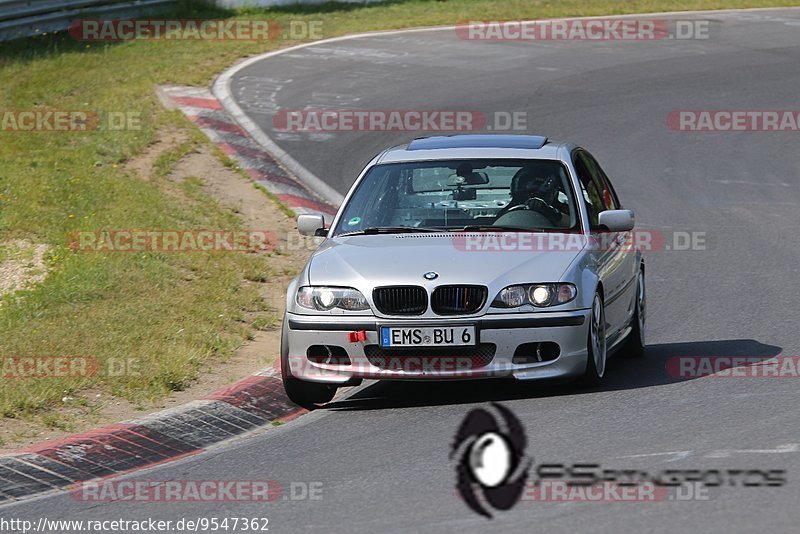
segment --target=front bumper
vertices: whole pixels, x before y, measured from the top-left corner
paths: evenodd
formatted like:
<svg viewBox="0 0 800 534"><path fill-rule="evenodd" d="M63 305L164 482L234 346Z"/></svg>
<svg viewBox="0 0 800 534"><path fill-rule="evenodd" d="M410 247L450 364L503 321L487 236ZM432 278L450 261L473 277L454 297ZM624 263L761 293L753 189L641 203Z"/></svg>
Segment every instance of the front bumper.
<svg viewBox="0 0 800 534"><path fill-rule="evenodd" d="M577 376L585 370L587 355L587 341L591 310L577 310L566 312L545 312L510 314L493 314L464 319L388 319L353 316L310 316L287 313L284 353L292 375L306 381L341 384L353 379L440 380L512 377L523 380ZM475 325L480 347L450 348L446 350L419 347L414 349L380 349L379 344L379 326L407 327ZM561 350L555 360L514 363L512 359L520 344L555 342ZM309 358L309 347L340 347L350 363L342 365L334 357L334 363L325 363ZM350 341L349 333L365 332L364 341ZM493 354L487 357L485 348L494 346Z"/></svg>

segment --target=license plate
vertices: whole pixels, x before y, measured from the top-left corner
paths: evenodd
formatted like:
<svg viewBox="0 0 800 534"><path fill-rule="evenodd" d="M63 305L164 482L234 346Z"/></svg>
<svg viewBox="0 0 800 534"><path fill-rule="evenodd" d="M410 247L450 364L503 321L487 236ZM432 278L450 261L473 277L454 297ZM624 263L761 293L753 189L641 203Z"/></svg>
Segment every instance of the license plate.
<svg viewBox="0 0 800 534"><path fill-rule="evenodd" d="M381 326L381 347L393 347L468 346L476 344L475 326L435 327L395 327Z"/></svg>

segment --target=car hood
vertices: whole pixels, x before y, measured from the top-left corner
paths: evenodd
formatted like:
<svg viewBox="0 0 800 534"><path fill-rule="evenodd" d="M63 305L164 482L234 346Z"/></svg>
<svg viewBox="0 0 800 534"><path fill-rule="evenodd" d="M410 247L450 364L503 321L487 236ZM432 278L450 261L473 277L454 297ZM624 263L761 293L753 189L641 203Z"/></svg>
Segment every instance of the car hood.
<svg viewBox="0 0 800 534"><path fill-rule="evenodd" d="M557 282L586 244L586 238L581 234L518 234L512 233L456 233L426 234L362 235L328 239L312 256L307 269L309 284L347 286L365 289L383 285L408 285L481 284L495 287L527 282ZM422 275L431 271L439 274L435 281L427 282Z"/></svg>

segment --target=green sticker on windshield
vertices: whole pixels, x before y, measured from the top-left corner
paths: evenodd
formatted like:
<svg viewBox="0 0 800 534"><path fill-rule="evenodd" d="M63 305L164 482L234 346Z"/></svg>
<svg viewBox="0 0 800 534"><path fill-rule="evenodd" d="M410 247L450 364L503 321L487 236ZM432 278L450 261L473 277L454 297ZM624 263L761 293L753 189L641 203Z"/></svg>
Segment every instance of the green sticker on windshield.
<svg viewBox="0 0 800 534"><path fill-rule="evenodd" d="M347 224L350 226L356 225L360 223L361 222L361 218L359 217L354 217L350 219Z"/></svg>

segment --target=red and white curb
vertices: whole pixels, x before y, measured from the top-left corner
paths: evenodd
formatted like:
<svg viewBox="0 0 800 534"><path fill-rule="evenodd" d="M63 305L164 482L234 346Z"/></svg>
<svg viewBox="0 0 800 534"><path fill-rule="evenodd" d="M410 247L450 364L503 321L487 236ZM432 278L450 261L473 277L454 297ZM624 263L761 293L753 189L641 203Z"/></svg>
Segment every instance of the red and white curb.
<svg viewBox="0 0 800 534"><path fill-rule="evenodd" d="M110 425L62 439L46 442L10 455L0 457L0 504L58 489L70 490L74 484L94 479L113 476L203 452L207 447L267 425L276 420L287 421L307 412L287 399L280 380L272 370L251 376L227 388L218 391L201 400L152 414L136 420Z"/></svg>
<svg viewBox="0 0 800 534"><path fill-rule="evenodd" d="M223 107L209 89L193 87L163 86L157 90L164 106L181 111L230 157L234 160L250 175L254 182L266 189L297 213L320 213L329 221L336 212L337 206L323 198L310 187L298 180L284 169L275 157L249 135Z"/></svg>

